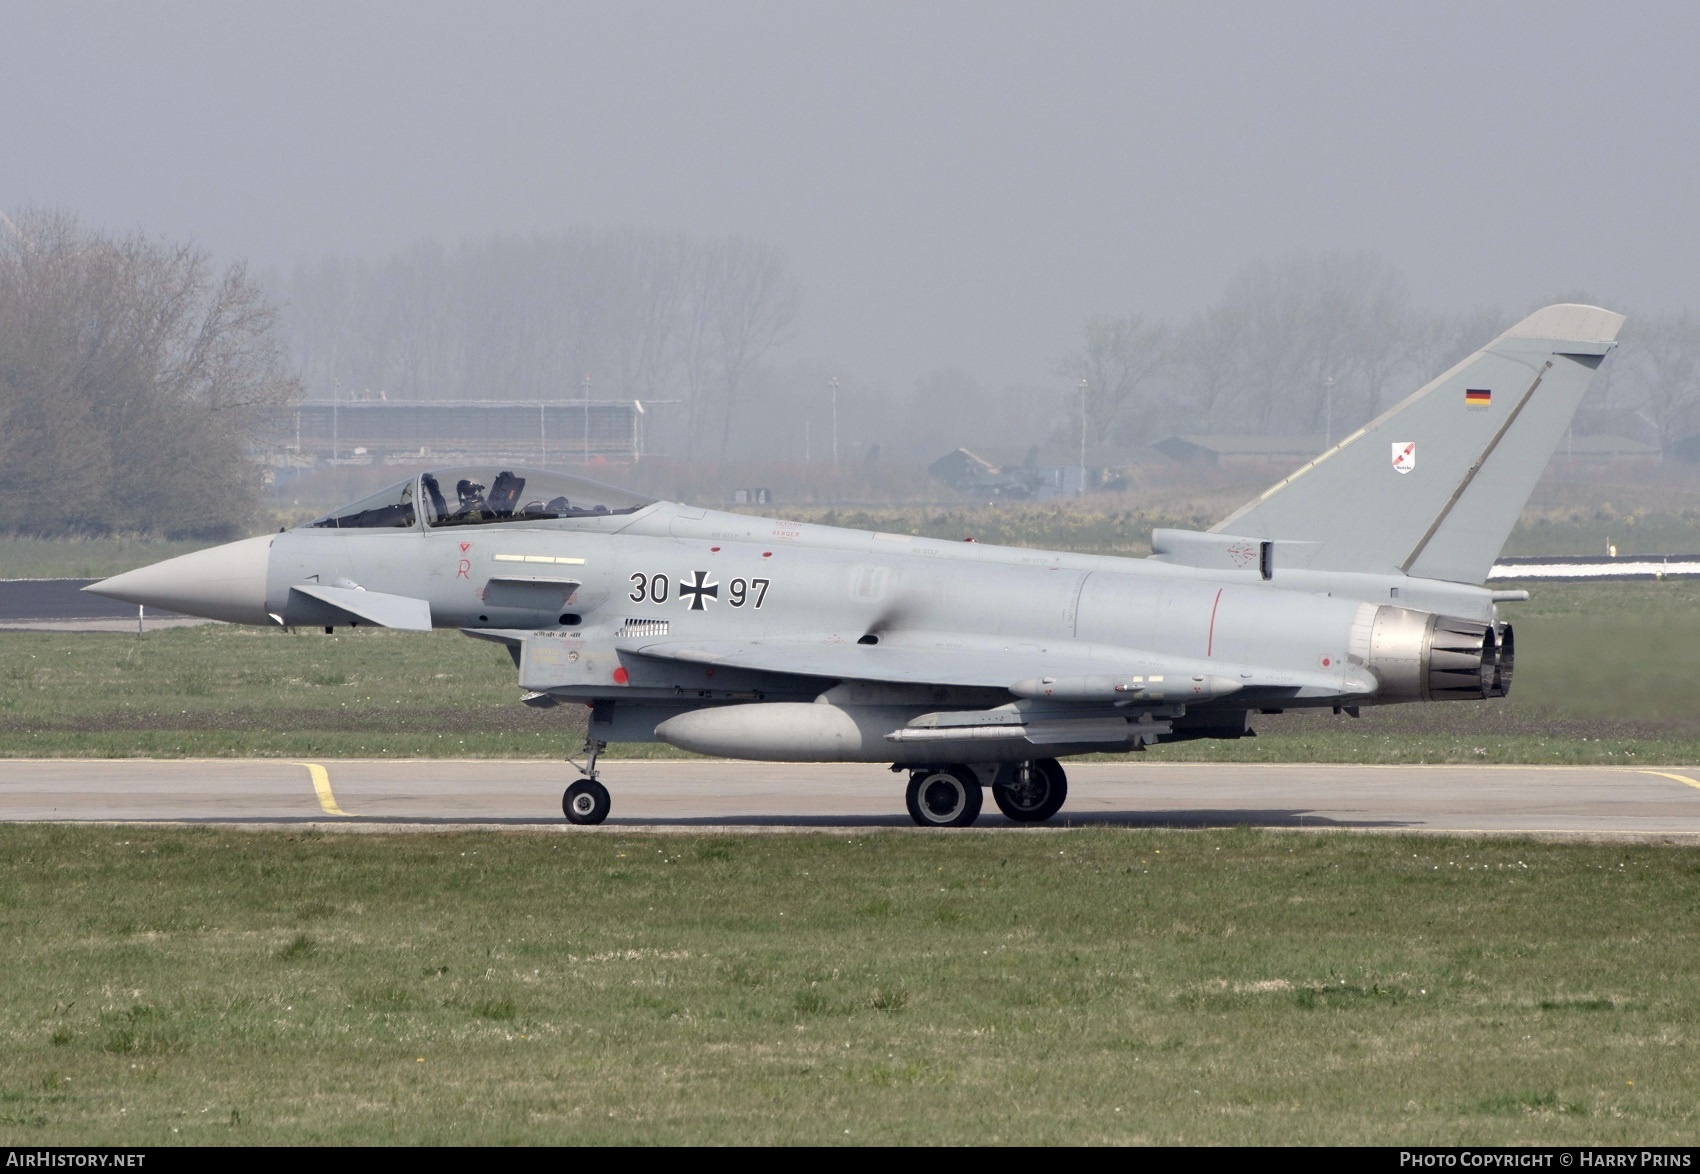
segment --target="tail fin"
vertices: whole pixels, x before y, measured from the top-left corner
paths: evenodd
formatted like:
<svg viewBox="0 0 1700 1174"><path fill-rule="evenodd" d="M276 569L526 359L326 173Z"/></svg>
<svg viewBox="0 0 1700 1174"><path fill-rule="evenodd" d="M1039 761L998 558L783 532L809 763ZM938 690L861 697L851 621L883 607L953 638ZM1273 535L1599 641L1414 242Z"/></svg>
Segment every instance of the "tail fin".
<svg viewBox="0 0 1700 1174"><path fill-rule="evenodd" d="M1313 569L1391 573L1471 583L1483 582L1603 359L1613 347L1624 316L1592 306L1561 304L1537 312L1214 527L1212 532L1304 543L1311 549L1302 562Z"/></svg>

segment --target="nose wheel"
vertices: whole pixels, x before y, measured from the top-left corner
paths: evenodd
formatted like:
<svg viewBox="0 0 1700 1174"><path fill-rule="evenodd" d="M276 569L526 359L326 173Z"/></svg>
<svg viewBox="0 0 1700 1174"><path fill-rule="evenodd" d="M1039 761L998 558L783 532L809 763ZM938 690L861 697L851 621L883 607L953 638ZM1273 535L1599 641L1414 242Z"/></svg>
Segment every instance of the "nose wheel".
<svg viewBox="0 0 1700 1174"><path fill-rule="evenodd" d="M608 816L611 806L611 797L607 789L595 779L584 777L567 788L563 797L563 812L570 823L582 825L593 825L602 823Z"/></svg>

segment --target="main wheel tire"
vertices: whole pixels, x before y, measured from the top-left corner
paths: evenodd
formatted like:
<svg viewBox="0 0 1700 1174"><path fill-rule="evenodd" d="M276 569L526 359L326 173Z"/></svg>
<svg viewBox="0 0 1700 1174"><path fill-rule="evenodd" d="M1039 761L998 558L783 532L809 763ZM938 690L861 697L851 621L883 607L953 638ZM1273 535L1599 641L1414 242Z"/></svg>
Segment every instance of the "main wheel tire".
<svg viewBox="0 0 1700 1174"><path fill-rule="evenodd" d="M1044 822L1061 810L1067 796L1067 779L1062 766L1055 759L1042 759L1029 764L1028 781L1025 785L1017 784L1014 764L1000 772L992 788L993 798L1000 811L1011 820L1024 823Z"/></svg>
<svg viewBox="0 0 1700 1174"><path fill-rule="evenodd" d="M611 806L611 796L603 785L592 779L586 778L576 782L566 789L563 798L563 812L570 823L581 825L594 825L602 823L608 816Z"/></svg>
<svg viewBox="0 0 1700 1174"><path fill-rule="evenodd" d="M980 814L983 802L982 788L975 773L965 765L915 771L912 775L906 793L907 807L914 822L921 827L964 827L973 824Z"/></svg>

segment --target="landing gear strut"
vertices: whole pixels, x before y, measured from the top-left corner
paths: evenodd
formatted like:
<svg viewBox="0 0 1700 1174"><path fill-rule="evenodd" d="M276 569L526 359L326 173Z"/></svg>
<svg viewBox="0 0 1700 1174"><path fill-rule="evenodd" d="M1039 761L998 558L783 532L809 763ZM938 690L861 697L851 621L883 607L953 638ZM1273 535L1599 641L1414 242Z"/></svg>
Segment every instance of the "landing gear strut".
<svg viewBox="0 0 1700 1174"><path fill-rule="evenodd" d="M611 807L611 797L607 789L597 779L596 761L605 744L588 738L585 745L586 765L582 768L585 776L567 788L563 796L563 812L568 822L580 825L598 825L606 819ZM569 757L569 763L576 765Z"/></svg>
<svg viewBox="0 0 1700 1174"><path fill-rule="evenodd" d="M1067 795L1066 773L1056 759L1041 759L1032 761L1007 764L1000 768L992 787L993 800L1005 816L1016 822L1042 822L1052 817L1062 807Z"/></svg>
<svg viewBox="0 0 1700 1174"><path fill-rule="evenodd" d="M980 813L983 801L982 787L976 774L969 766L956 765L917 770L911 776L906 796L909 813L916 824L923 827L963 827L971 825Z"/></svg>

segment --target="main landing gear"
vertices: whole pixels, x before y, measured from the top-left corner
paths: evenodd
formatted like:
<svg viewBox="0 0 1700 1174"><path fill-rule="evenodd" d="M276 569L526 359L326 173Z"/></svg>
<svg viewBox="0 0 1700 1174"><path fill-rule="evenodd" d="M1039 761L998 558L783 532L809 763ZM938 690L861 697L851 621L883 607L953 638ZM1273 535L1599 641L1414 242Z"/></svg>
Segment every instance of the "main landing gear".
<svg viewBox="0 0 1700 1174"><path fill-rule="evenodd" d="M1000 811L1012 821L1027 823L1043 822L1057 813L1067 798L1067 779L1062 766L1054 759L1042 759L1029 762L1006 764L1000 768L992 787L993 798Z"/></svg>
<svg viewBox="0 0 1700 1174"><path fill-rule="evenodd" d="M581 825L594 825L602 823L608 816L611 806L611 797L607 789L597 779L596 760L605 743L587 740L584 752L587 758L584 770L585 776L567 788L563 796L563 813L570 823Z"/></svg>
<svg viewBox="0 0 1700 1174"><path fill-rule="evenodd" d="M906 795L908 810L915 823L923 827L963 827L971 825L980 814L983 798L981 783L972 768L964 765L918 769L911 776Z"/></svg>
<svg viewBox="0 0 1700 1174"><path fill-rule="evenodd" d="M973 767L961 764L922 768L912 772L906 794L908 811L916 824L925 827L965 827L974 823L983 808L983 783ZM1054 816L1067 799L1067 780L1063 768L1054 758L1025 762L1000 764L991 785L994 802L1006 817L1020 823L1040 823Z"/></svg>

